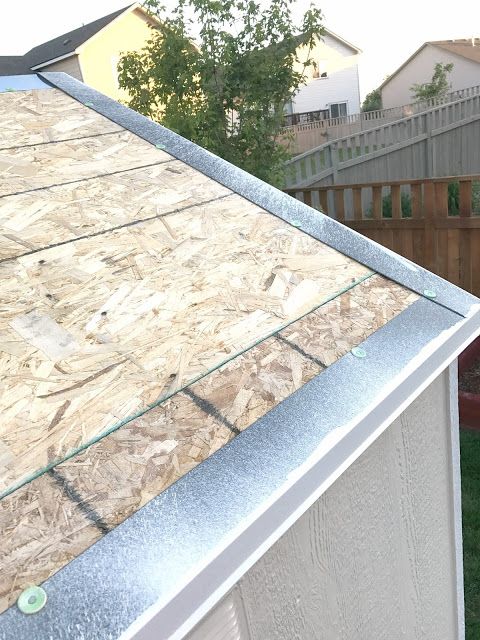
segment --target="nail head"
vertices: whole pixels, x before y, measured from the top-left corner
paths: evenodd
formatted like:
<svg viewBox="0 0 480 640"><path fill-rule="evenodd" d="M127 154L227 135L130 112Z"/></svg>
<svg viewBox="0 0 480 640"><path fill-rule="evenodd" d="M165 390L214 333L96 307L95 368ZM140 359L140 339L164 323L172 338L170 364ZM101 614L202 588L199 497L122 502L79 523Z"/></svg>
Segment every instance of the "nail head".
<svg viewBox="0 0 480 640"><path fill-rule="evenodd" d="M358 358L365 358L367 354L365 350L361 347L354 347L351 351L352 355L353 355Z"/></svg>
<svg viewBox="0 0 480 640"><path fill-rule="evenodd" d="M20 611L25 614L33 614L38 612L45 606L47 599L47 595L44 589L38 586L32 586L25 589L20 595L17 601L17 605Z"/></svg>

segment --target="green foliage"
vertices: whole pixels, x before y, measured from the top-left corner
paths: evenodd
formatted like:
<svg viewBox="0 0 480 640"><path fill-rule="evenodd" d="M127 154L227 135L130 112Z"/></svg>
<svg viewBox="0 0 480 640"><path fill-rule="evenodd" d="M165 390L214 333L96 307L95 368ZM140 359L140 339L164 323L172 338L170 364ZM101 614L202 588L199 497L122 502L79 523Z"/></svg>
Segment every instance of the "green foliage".
<svg viewBox="0 0 480 640"><path fill-rule="evenodd" d="M400 198L401 196L401 207L402 217L411 217L412 212L411 199L410 195L402 192ZM385 218L392 218L392 198L390 193L382 198L382 216Z"/></svg>
<svg viewBox="0 0 480 640"><path fill-rule="evenodd" d="M461 449L463 533L465 598L466 640L478 640L480 636L480 511L478 507L480 503L480 433L461 430L460 435Z"/></svg>
<svg viewBox="0 0 480 640"><path fill-rule="evenodd" d="M375 89L367 94L365 98L361 108L362 112L374 111L382 109L382 98L380 89Z"/></svg>
<svg viewBox="0 0 480 640"><path fill-rule="evenodd" d="M425 101L431 99L444 97L448 92L450 87L449 85L447 76L453 70L453 63L444 64L440 63L436 63L434 67L434 72L430 82L421 84L415 84L410 87L413 99L417 102Z"/></svg>
<svg viewBox="0 0 480 640"><path fill-rule="evenodd" d="M305 13L299 29L294 26L291 17L292 0L271 0L268 5L252 0L179 0L173 12L167 15L157 0L147 0L144 5L162 21L143 51L125 54L119 64L119 83L130 95L129 106L264 180L279 185L283 182L283 165L289 155L285 144L281 144L284 107L304 80L306 69L314 64L307 52L307 61L300 63L297 53L299 45L304 44L309 53L322 32L320 10L312 8ZM193 24L200 26L198 47L193 38Z"/></svg>
<svg viewBox="0 0 480 640"><path fill-rule="evenodd" d="M448 184L448 215L459 215L459 203L460 197L459 182L452 182Z"/></svg>

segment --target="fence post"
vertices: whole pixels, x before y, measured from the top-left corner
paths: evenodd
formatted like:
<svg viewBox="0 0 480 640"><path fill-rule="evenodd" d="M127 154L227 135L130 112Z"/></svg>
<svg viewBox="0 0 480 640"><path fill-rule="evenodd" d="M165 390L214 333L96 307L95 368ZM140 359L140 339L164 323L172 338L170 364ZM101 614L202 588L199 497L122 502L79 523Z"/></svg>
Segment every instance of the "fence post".
<svg viewBox="0 0 480 640"><path fill-rule="evenodd" d="M333 170L332 179L334 185L338 183L338 143L335 142L329 146L330 163Z"/></svg>
<svg viewBox="0 0 480 640"><path fill-rule="evenodd" d="M473 240L474 236L472 230L467 228L461 228L459 235L459 283L462 288L472 292L472 249L475 245ZM460 181L459 186L459 210L460 218L468 218L472 216L472 180Z"/></svg>
<svg viewBox="0 0 480 640"><path fill-rule="evenodd" d="M436 234L434 226L435 194L434 185L431 181L424 183L424 218L425 222L424 233L424 253L425 267L429 270L435 272L436 242Z"/></svg>
<svg viewBox="0 0 480 640"><path fill-rule="evenodd" d="M425 169L426 173L425 178L433 178L435 175L435 159L434 154L435 142L432 136L431 120L430 113L426 113L423 115L424 125L424 131L427 135L425 150L426 152L426 165Z"/></svg>

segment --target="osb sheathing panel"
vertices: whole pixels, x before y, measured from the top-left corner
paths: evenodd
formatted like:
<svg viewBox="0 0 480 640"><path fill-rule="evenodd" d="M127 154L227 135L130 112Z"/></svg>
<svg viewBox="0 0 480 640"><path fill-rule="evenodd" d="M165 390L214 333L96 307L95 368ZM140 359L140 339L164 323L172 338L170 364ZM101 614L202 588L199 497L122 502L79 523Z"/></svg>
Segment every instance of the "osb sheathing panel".
<svg viewBox="0 0 480 640"><path fill-rule="evenodd" d="M121 127L87 107L69 97L68 95L56 89L41 89L28 91L6 92L0 94L0 149L52 142L81 137L93 136L109 132L122 131Z"/></svg>
<svg viewBox="0 0 480 640"><path fill-rule="evenodd" d="M44 581L57 569L63 566L96 541L103 534L83 514L79 507L67 497L60 485L48 475L44 475L31 484L26 485L0 501L0 612L13 603L24 588Z"/></svg>
<svg viewBox="0 0 480 640"><path fill-rule="evenodd" d="M173 159L169 155L147 142L128 132L123 132L30 147L22 147L0 150L0 196L36 189L125 170Z"/></svg>
<svg viewBox="0 0 480 640"><path fill-rule="evenodd" d="M101 535L99 530L116 526L175 481L209 456L324 369L323 363L331 364L415 301L418 296L379 276L374 276L229 362L142 416L130 422L71 459L57 466L55 471L65 482L71 494L76 496L96 524L96 529L72 518L70 528L65 529L63 517L51 519L49 536L37 536L35 526L18 528L31 511L29 501L22 505L12 499L17 495L38 495L38 489L45 476L33 481L0 502L0 537L6 530L12 509L16 512L4 552L5 575L0 592L1 603L12 603L27 584L40 582L63 566L72 557L88 547ZM42 562L30 564L31 554L36 554Z"/></svg>
<svg viewBox="0 0 480 640"><path fill-rule="evenodd" d="M0 260L87 235L97 233L137 221L168 213L177 209L212 200L230 194L229 190L182 162L172 161L150 167L54 187L47 189L0 198Z"/></svg>
<svg viewBox="0 0 480 640"><path fill-rule="evenodd" d="M142 410L319 305L370 273L365 267L317 241L238 196L234 195L178 213L67 244L0 264L0 291L4 307L0 320L0 368L2 383L0 437L4 446L0 491L23 480L106 430Z"/></svg>

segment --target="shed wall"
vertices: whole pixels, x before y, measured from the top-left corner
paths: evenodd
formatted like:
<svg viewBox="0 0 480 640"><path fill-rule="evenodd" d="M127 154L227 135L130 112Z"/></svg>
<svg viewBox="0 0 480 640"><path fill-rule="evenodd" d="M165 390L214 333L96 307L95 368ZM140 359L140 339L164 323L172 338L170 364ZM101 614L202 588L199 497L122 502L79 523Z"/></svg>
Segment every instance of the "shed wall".
<svg viewBox="0 0 480 640"><path fill-rule="evenodd" d="M401 415L262 558L240 581L231 594L193 631L188 639L292 640L460 640L464 637L463 624L458 615L463 596L461 592L461 542L459 538L458 488L459 484L455 372L447 370ZM247 624L237 625L233 636L219 633L223 618L220 608L228 606L237 618L244 616ZM218 634L210 635L213 623Z"/></svg>

